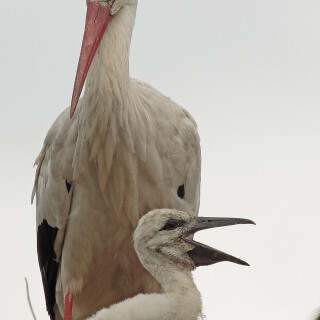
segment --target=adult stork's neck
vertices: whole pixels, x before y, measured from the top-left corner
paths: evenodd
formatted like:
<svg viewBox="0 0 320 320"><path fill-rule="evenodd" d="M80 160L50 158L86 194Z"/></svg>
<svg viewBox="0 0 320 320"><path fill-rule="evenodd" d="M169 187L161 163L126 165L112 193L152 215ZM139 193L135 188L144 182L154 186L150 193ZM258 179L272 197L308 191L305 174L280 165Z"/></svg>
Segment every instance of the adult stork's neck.
<svg viewBox="0 0 320 320"><path fill-rule="evenodd" d="M85 106L83 112L88 113L85 118L90 118L95 116L100 117L104 114L108 119L111 112L123 112L122 108L126 105L130 83L129 70L129 53L132 31L134 23L136 11L136 6L128 5L122 8L114 17L108 26L102 39L94 58L87 76L85 90L83 100Z"/></svg>

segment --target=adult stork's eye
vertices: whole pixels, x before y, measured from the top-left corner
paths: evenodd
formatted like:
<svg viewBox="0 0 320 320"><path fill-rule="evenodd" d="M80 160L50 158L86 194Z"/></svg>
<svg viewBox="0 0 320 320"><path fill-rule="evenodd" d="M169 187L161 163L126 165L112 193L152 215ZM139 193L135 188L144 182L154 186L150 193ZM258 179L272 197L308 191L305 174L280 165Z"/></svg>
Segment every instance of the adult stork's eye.
<svg viewBox="0 0 320 320"><path fill-rule="evenodd" d="M184 225L186 222L181 220L177 220L171 219L166 222L166 223L160 231L165 230L173 230L180 226Z"/></svg>

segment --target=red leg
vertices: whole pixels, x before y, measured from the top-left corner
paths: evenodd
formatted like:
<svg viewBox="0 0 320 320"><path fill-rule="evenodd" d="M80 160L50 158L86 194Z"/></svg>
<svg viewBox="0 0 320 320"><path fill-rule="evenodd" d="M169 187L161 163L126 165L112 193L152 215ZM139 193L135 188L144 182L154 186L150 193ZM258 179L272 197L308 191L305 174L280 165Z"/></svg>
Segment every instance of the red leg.
<svg viewBox="0 0 320 320"><path fill-rule="evenodd" d="M72 316L73 297L73 294L71 293L69 285L68 285L67 289L67 293L65 297L65 301L64 316L64 320L71 320Z"/></svg>

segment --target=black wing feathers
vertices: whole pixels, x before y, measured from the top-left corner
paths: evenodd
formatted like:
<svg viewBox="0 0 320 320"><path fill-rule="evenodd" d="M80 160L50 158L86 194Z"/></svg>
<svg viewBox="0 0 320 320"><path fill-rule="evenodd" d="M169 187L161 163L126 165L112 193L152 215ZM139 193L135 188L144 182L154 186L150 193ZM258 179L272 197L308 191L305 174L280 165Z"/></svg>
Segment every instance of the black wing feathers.
<svg viewBox="0 0 320 320"><path fill-rule="evenodd" d="M50 320L55 320L55 317L53 309L56 301L55 298L55 289L58 270L58 263L55 261L56 255L54 251L54 242L59 228L54 228L49 225L45 219L38 228L37 233L37 248L39 264L42 277L43 285L45 294L47 310L50 316Z"/></svg>

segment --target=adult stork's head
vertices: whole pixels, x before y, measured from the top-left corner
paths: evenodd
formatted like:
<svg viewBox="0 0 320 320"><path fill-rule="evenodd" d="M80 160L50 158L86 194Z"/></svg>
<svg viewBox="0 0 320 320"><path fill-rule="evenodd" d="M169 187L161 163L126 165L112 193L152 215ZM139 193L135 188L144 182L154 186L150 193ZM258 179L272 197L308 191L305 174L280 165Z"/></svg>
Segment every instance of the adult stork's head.
<svg viewBox="0 0 320 320"><path fill-rule="evenodd" d="M70 116L72 117L74 113L85 82L88 71L103 36L107 28L113 17L115 17L124 6L132 5L136 6L138 0L87 0L87 13L86 22L81 51L78 64L77 72L74 85L71 105Z"/></svg>
<svg viewBox="0 0 320 320"><path fill-rule="evenodd" d="M236 218L219 218L195 217L194 215L179 211L170 209L157 209L150 212L141 218L134 234L134 243L136 251L142 264L148 269L148 265L156 261L163 261L175 265L181 269L186 270L192 270L199 266L208 265L223 261L228 261L239 264L249 266L246 262L218 250L192 240L193 234L201 230L238 224L254 224L252 220Z"/></svg>

